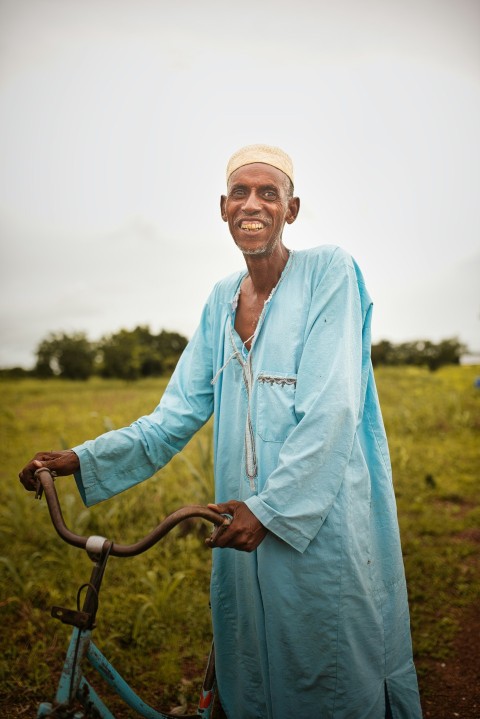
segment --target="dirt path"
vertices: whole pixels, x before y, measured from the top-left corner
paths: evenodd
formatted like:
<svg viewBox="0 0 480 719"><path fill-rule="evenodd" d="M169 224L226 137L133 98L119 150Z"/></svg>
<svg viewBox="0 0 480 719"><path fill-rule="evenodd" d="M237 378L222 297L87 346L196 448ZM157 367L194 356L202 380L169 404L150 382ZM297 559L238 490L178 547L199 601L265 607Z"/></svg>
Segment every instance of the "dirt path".
<svg viewBox="0 0 480 719"><path fill-rule="evenodd" d="M461 623L461 627L454 644L454 655L443 662L430 661L423 663L422 669L428 669L421 686L423 709L425 719L480 719L480 599L478 604L467 612Z"/></svg>

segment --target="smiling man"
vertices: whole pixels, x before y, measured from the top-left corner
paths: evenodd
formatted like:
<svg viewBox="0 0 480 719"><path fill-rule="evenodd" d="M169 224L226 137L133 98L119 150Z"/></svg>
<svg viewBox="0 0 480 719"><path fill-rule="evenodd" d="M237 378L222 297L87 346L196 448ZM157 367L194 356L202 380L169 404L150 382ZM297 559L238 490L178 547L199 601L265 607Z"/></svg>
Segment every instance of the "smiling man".
<svg viewBox="0 0 480 719"><path fill-rule="evenodd" d="M284 244L282 231L298 217L300 203L293 193L292 160L279 149L258 144L238 150L227 165L227 194L221 198L221 214L245 260L246 269L216 284L205 306L199 328L183 354L157 409L126 428L108 433L69 452L40 453L19 474L26 488L33 488L33 471L42 464L62 474L74 473L83 499L89 505L107 498L143 480L165 465L214 413L215 470L216 511L232 515L232 523L206 541L214 549L211 594L219 694L228 719L418 719L421 714L415 670L412 657L407 596L387 443L370 362L371 302L360 271L353 259L340 248L327 245L293 253Z"/></svg>

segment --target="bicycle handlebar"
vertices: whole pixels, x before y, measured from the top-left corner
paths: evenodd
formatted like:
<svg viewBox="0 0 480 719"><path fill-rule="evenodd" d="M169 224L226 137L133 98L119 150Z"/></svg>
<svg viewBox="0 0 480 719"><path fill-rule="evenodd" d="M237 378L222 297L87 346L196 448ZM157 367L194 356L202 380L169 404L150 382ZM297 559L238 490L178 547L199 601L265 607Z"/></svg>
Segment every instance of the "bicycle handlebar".
<svg viewBox="0 0 480 719"><path fill-rule="evenodd" d="M149 549L181 522L189 518L197 517L205 519L219 527L230 523L230 519L206 507L199 505L191 505L180 508L166 517L159 525L143 538L134 544L128 545L123 545L113 542L110 551L110 556L129 557L138 555ZM43 467L36 470L35 476L40 483L45 495L52 523L59 536L68 544L81 548L86 548L88 537L78 535L69 530L65 524L57 494L52 473L49 469Z"/></svg>

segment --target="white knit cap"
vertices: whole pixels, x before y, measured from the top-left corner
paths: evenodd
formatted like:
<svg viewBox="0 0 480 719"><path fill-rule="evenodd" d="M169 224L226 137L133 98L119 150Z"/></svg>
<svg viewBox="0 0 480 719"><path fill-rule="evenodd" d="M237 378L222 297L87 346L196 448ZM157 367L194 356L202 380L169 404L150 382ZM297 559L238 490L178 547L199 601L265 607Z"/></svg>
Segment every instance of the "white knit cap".
<svg viewBox="0 0 480 719"><path fill-rule="evenodd" d="M291 159L284 151L277 147L260 144L256 144L243 147L233 154L228 163L226 175L227 181L232 173L240 167L246 165L256 163L263 163L275 167L283 172L288 176L294 185L294 179L293 164Z"/></svg>

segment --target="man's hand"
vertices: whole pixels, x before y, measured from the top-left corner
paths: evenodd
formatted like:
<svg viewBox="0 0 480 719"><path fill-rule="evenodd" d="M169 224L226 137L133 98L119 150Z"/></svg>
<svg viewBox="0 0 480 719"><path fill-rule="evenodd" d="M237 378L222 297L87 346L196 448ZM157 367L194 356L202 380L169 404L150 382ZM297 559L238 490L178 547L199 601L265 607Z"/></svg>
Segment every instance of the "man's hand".
<svg viewBox="0 0 480 719"><path fill-rule="evenodd" d="M230 524L226 526L220 526L205 543L210 547L233 548L242 551L250 552L257 548L267 534L267 530L250 510L244 502L233 500L219 504L208 504L209 508L221 514L229 514L233 517Z"/></svg>
<svg viewBox="0 0 480 719"><path fill-rule="evenodd" d="M37 453L33 459L25 466L19 474L19 479L27 491L36 491L36 481L34 477L35 471L41 467L45 467L50 470L55 472L58 476L63 476L70 475L79 470L80 466L78 457L73 450L66 450L57 452L43 452Z"/></svg>

